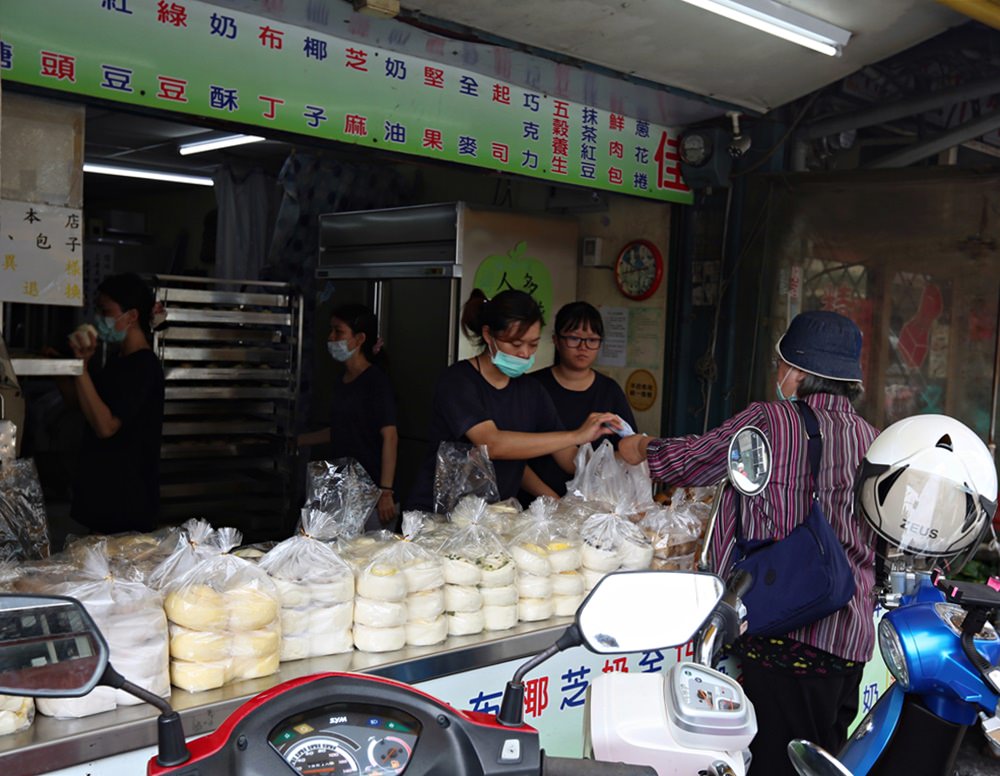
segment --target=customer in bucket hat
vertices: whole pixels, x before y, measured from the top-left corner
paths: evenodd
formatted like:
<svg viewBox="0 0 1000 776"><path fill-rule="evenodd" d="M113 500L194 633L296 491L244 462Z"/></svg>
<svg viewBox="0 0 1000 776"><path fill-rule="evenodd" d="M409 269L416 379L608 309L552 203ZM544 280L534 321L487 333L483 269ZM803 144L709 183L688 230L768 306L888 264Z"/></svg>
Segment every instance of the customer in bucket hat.
<svg viewBox="0 0 1000 776"><path fill-rule="evenodd" d="M731 488L725 491L711 542L712 570L726 578L734 561L737 515L744 539L782 539L808 515L812 497L804 427L792 400L806 403L816 416L822 437L822 453L816 490L821 508L842 542L856 581L855 595L841 610L778 639L744 635L733 647L742 662L744 688L755 707L759 732L750 746L753 758L749 776L795 774L786 755L786 744L793 738L806 738L835 753L845 743L847 728L857 713L863 666L872 656L874 641L872 590L874 582L874 534L853 512L853 478L877 431L855 412L851 403L861 394L862 333L850 318L831 311L805 311L794 318L776 345L776 401L756 402L708 433L667 439L633 436L620 440L619 455L631 464L647 460L653 477L671 486L711 486L726 477L729 442L741 427L752 425L764 432L772 447L772 479L758 496L744 497Z"/></svg>

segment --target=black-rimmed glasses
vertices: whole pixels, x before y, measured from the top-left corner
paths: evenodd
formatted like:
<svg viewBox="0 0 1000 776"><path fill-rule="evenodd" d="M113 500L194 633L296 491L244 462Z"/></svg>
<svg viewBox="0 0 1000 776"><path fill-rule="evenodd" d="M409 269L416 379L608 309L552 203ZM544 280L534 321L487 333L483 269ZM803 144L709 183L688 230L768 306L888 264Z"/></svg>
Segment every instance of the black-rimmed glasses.
<svg viewBox="0 0 1000 776"><path fill-rule="evenodd" d="M601 346L602 342L602 338L598 337L590 337L588 338L570 335L558 335L570 348L578 348L582 346L589 350L598 350Z"/></svg>

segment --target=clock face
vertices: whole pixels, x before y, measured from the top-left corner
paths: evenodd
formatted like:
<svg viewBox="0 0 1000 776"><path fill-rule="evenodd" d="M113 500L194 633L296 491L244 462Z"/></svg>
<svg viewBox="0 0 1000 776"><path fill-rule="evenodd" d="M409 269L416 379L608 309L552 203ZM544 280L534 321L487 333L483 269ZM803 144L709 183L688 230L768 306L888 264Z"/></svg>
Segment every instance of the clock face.
<svg viewBox="0 0 1000 776"><path fill-rule="evenodd" d="M622 250L615 265L615 279L620 292L629 299L640 300L648 298L656 291L662 278L663 268L662 257L655 245L645 239L629 242Z"/></svg>

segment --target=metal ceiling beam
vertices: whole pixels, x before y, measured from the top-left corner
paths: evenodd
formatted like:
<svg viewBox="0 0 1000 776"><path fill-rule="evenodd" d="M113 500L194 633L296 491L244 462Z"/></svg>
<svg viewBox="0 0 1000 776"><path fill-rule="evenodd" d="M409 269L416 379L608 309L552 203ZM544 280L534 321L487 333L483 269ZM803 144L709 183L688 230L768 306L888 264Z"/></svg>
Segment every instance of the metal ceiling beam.
<svg viewBox="0 0 1000 776"><path fill-rule="evenodd" d="M979 137L1000 127L1000 110L997 110L961 125L934 137L883 157L870 164L864 166L868 169L884 169L905 167L948 149Z"/></svg>
<svg viewBox="0 0 1000 776"><path fill-rule="evenodd" d="M985 97L1000 93L1000 78L990 78L940 90L918 97L906 99L824 120L808 125L803 131L804 138L817 139L845 131L889 122L897 119L919 114L948 105Z"/></svg>

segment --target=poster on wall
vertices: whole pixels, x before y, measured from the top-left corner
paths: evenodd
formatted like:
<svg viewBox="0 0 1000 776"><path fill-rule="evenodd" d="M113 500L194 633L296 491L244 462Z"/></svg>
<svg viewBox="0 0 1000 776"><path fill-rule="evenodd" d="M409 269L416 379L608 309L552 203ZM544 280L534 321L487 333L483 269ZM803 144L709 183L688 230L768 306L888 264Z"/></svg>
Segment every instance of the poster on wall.
<svg viewBox="0 0 1000 776"><path fill-rule="evenodd" d="M82 211L78 209L15 201L0 199L0 239L2 243L0 254L0 301L67 306L83 306L83 268Z"/></svg>
<svg viewBox="0 0 1000 776"><path fill-rule="evenodd" d="M596 363L599 367L623 367L627 365L628 346L629 308L601 306L600 311L604 328L604 335L602 345Z"/></svg>
<svg viewBox="0 0 1000 776"><path fill-rule="evenodd" d="M464 204L459 221L462 271L460 304L464 304L474 288L479 288L490 298L505 290L514 289L530 294L541 306L545 324L535 358L535 369L550 365L553 361L552 327L556 313L562 306L575 299L577 283L577 260L578 226L575 220L474 208ZM460 337L458 358L470 358L477 351L466 337Z"/></svg>

